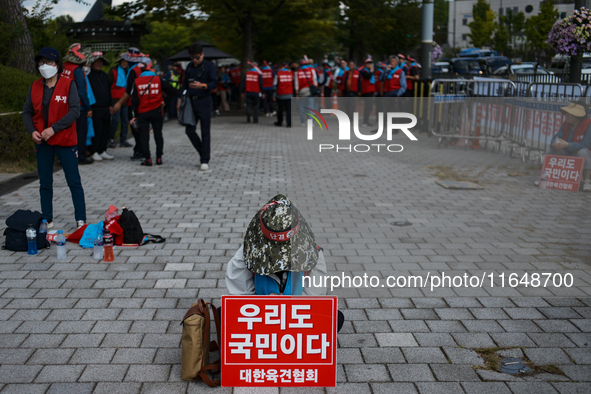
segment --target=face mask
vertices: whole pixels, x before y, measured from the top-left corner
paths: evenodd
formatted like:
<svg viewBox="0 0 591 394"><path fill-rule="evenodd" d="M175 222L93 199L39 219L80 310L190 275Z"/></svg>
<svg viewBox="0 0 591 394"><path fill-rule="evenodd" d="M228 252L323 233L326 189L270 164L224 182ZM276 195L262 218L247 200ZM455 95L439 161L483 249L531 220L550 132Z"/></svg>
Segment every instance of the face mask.
<svg viewBox="0 0 591 394"><path fill-rule="evenodd" d="M85 75L89 75L89 74L91 70L90 66L85 66L84 65L83 70L85 74Z"/></svg>
<svg viewBox="0 0 591 394"><path fill-rule="evenodd" d="M57 74L57 66L52 66L45 64L38 68L42 76L46 79L47 79L51 78Z"/></svg>

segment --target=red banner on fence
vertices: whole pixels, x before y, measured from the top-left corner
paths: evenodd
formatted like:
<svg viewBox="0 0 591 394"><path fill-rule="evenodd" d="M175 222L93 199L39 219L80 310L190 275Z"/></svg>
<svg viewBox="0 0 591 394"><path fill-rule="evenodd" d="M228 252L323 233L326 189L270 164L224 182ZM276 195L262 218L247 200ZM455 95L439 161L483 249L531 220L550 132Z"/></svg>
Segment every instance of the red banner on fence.
<svg viewBox="0 0 591 394"><path fill-rule="evenodd" d="M307 387L311 386L336 387L337 325L337 297L330 296L318 297L296 296L222 296L222 387L253 387L274 386Z"/></svg>
<svg viewBox="0 0 591 394"><path fill-rule="evenodd" d="M548 189L553 189L573 191L578 191L580 185L585 158L579 157L550 155L546 154L541 172L545 171L547 176L546 187Z"/></svg>

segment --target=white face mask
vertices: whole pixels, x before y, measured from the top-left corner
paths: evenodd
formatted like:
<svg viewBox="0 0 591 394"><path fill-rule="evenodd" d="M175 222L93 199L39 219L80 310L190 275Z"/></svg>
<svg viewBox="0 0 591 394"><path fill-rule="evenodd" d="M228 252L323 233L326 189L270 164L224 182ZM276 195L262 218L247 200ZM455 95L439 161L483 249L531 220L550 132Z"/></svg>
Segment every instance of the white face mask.
<svg viewBox="0 0 591 394"><path fill-rule="evenodd" d="M57 66L52 66L45 64L38 68L42 76L46 79L47 79L51 78L57 74Z"/></svg>

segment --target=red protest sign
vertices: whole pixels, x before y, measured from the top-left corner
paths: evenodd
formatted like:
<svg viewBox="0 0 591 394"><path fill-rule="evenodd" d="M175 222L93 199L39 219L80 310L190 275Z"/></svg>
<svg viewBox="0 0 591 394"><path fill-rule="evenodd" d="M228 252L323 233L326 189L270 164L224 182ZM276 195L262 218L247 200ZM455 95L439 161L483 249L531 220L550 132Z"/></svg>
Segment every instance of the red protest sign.
<svg viewBox="0 0 591 394"><path fill-rule="evenodd" d="M222 347L221 351L222 365L222 387L262 387L267 386L308 387L312 386L329 387L336 387L337 325L337 297L331 296L316 297L300 296L222 296Z"/></svg>
<svg viewBox="0 0 591 394"><path fill-rule="evenodd" d="M546 154L541 172L545 171L547 176L546 187L548 189L553 189L573 191L578 191L580 185L585 158L579 157L550 155Z"/></svg>

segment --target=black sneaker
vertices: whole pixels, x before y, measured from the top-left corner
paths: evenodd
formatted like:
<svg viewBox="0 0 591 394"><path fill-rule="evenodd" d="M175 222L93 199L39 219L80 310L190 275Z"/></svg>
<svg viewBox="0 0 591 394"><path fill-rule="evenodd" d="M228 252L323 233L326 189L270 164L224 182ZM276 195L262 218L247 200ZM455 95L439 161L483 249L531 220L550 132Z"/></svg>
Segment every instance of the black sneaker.
<svg viewBox="0 0 591 394"><path fill-rule="evenodd" d="M247 123L251 123L250 117L247 117Z"/></svg>
<svg viewBox="0 0 591 394"><path fill-rule="evenodd" d="M151 159L147 159L145 160L140 164L143 166L152 166L153 164Z"/></svg>
<svg viewBox="0 0 591 394"><path fill-rule="evenodd" d="M156 165L161 165L163 164L162 159L163 158L157 158L156 161Z"/></svg>
<svg viewBox="0 0 591 394"><path fill-rule="evenodd" d="M79 165L87 165L95 163L93 162L95 161L89 158L84 158L86 159L79 160Z"/></svg>
<svg viewBox="0 0 591 394"><path fill-rule="evenodd" d="M275 122L274 125L278 127L282 127L282 124L281 124L277 122Z"/></svg>
<svg viewBox="0 0 591 394"><path fill-rule="evenodd" d="M131 158L132 161L137 161L142 160L144 159L143 155L139 154L134 154Z"/></svg>
<svg viewBox="0 0 591 394"><path fill-rule="evenodd" d="M112 149L116 148L117 145L115 144L114 140L110 140L108 146L108 148L112 148Z"/></svg>
<svg viewBox="0 0 591 394"><path fill-rule="evenodd" d="M120 147L132 147L132 146L129 142L125 141L121 143L120 142Z"/></svg>

